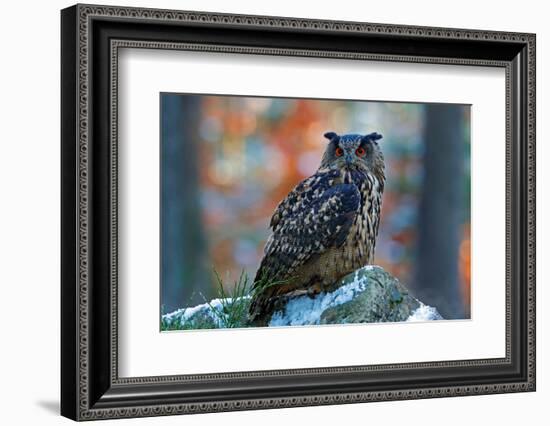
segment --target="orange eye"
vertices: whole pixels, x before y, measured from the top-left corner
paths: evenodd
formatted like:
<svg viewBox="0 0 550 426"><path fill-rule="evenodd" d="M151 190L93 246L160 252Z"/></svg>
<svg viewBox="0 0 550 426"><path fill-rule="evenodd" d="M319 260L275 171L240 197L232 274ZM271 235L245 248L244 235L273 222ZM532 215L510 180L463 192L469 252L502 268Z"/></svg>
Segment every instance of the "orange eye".
<svg viewBox="0 0 550 426"><path fill-rule="evenodd" d="M360 147L356 149L356 155L360 157L364 157L366 154L366 152L364 148Z"/></svg>
<svg viewBox="0 0 550 426"><path fill-rule="evenodd" d="M335 155L338 157L342 156L344 153L343 149L341 147L337 147L335 151Z"/></svg>

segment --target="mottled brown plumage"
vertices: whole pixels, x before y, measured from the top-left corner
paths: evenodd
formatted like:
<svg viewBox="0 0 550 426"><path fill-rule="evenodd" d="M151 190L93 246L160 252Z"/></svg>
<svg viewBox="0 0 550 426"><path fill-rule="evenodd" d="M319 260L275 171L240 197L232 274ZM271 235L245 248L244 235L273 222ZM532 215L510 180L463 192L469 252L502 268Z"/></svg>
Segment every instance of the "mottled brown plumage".
<svg viewBox="0 0 550 426"><path fill-rule="evenodd" d="M381 200L385 181L383 156L377 142L382 136L376 133L366 135L350 134L339 136L332 131L324 135L330 141L324 154L319 168L316 173L299 183L277 207L270 222L272 232L264 249L264 256L256 275L250 309L250 319L260 324L268 318L282 296L305 293L312 294L331 289L344 276L362 266L372 263L380 217Z"/></svg>

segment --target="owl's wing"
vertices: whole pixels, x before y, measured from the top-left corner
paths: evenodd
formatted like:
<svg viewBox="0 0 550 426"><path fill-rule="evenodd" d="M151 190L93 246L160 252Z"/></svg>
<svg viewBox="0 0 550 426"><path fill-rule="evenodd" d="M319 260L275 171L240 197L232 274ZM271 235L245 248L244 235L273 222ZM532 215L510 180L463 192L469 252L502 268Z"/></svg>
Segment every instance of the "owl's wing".
<svg viewBox="0 0 550 426"><path fill-rule="evenodd" d="M278 280L290 277L295 270L313 257L332 247L341 245L346 239L350 227L357 213L360 202L360 194L355 185L338 183L339 174L337 170L322 173L318 173L303 181L280 203L271 220L272 234L269 238L264 251L264 256L256 276L255 284L266 277L272 280Z"/></svg>

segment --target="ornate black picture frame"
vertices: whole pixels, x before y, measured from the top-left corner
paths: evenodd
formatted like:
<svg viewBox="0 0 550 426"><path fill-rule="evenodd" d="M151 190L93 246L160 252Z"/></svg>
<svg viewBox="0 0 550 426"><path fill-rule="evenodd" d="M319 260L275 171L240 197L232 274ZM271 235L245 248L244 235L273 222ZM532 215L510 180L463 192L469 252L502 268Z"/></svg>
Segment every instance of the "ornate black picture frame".
<svg viewBox="0 0 550 426"><path fill-rule="evenodd" d="M62 160L62 262L61 307L62 335L61 414L75 420L84 420L377 401L528 391L535 391L535 34L345 22L83 5L76 5L61 12L62 88L61 154ZM123 378L118 376L117 267L117 54L120 47L189 50L363 60L504 67L506 74L506 350L505 358L400 364L393 364L194 375Z"/></svg>

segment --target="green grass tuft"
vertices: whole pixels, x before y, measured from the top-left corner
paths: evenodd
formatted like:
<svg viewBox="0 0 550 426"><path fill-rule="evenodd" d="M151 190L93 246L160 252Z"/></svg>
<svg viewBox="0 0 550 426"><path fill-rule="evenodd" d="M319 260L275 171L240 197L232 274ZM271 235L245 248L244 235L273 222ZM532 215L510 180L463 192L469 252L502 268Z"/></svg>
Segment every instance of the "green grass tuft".
<svg viewBox="0 0 550 426"><path fill-rule="evenodd" d="M289 280L271 280L266 276L250 285L251 280L245 270L242 271L239 277L227 291L223 280L215 269L213 271L216 281L217 298L222 306L214 306L214 304L201 295L210 309L209 315L195 315L189 320L182 323L179 317L169 321L161 316L161 331L225 328L242 328L250 326L248 316L248 312L253 295L258 293L272 286L286 283Z"/></svg>
<svg viewBox="0 0 550 426"><path fill-rule="evenodd" d="M230 291L226 293L223 281L216 270L214 269L215 279L216 277L218 295L221 305L221 310L213 306L211 302L205 301L210 306L212 314L217 318L221 328L239 328L247 326L248 318L248 311L250 303L250 296L251 289L249 285L249 281L248 274L243 270Z"/></svg>

